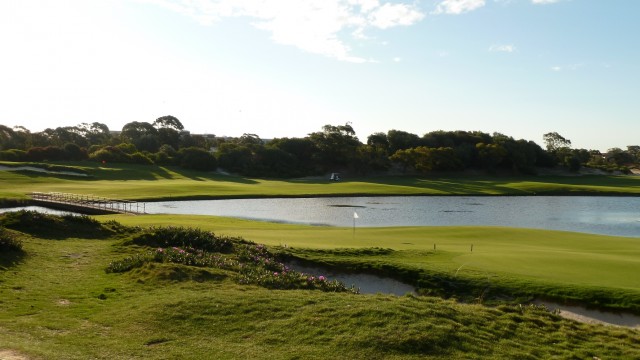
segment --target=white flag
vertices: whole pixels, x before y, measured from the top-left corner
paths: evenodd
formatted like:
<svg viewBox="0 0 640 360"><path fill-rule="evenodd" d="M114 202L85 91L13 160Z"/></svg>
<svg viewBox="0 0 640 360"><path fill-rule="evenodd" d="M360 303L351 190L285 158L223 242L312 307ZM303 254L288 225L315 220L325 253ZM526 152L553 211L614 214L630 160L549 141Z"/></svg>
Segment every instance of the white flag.
<svg viewBox="0 0 640 360"><path fill-rule="evenodd" d="M355 211L353 216L355 220L356 219L359 218L358 214L357 214Z"/></svg>

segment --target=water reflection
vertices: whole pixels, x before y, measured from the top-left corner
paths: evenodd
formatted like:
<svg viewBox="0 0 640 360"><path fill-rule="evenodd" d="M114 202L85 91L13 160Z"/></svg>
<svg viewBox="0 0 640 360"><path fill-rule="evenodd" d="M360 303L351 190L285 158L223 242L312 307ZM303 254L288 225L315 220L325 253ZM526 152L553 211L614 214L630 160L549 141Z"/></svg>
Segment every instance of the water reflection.
<svg viewBox="0 0 640 360"><path fill-rule="evenodd" d="M280 198L272 199L244 199L159 202L146 204L146 212L151 213L194 214L226 216L257 220L318 225L343 226L348 227L353 225L354 211L359 215L355 226L375 227L388 226L449 226L470 225L505 226L561 230L601 234L640 237L640 197L539 196L533 197L521 197L419 196L411 197L391 196L385 197Z"/></svg>
<svg viewBox="0 0 640 360"><path fill-rule="evenodd" d="M359 289L360 294L390 294L398 296L402 296L406 294L415 294L415 289L413 286L403 283L391 278L361 273L345 273L325 268L317 267L304 266L296 262L286 264L292 269L299 272L316 276L322 275L331 280L337 280L349 287L352 285Z"/></svg>

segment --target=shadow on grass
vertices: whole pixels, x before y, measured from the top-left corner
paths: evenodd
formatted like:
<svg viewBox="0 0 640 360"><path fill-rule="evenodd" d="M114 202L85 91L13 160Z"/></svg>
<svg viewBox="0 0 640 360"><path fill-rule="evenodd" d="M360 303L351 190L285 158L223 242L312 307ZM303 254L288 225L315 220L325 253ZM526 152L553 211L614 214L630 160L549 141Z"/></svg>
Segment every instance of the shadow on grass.
<svg viewBox="0 0 640 360"><path fill-rule="evenodd" d="M91 163L92 168L91 172L94 176L91 180L152 180L187 178L194 181L219 181L249 184L254 184L258 182L252 179L240 176L222 175L211 172L191 170L175 166L142 165L122 164L114 164L111 166L101 166Z"/></svg>
<svg viewBox="0 0 640 360"><path fill-rule="evenodd" d="M0 271L8 269L22 263L26 255L25 251L18 251L15 250L11 251L0 251Z"/></svg>
<svg viewBox="0 0 640 360"><path fill-rule="evenodd" d="M521 194L531 194L527 191L514 189L505 185L512 184L517 178L491 177L481 176L474 177L466 176L457 176L453 175L449 177L440 176L436 177L394 176L350 178L337 183L324 179L317 178L284 180L282 181L298 184L328 184L326 185L354 182L358 182L375 185L388 186L403 186L422 189L427 193L439 192L443 195L475 194L479 195L502 194L506 193ZM520 181L530 181L530 179L518 178Z"/></svg>

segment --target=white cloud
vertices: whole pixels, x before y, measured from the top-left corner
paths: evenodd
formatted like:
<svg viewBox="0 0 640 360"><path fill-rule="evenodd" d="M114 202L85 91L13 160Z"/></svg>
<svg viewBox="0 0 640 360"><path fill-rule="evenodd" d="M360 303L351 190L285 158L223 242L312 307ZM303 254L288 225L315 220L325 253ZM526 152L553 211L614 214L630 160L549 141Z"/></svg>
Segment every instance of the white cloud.
<svg viewBox="0 0 640 360"><path fill-rule="evenodd" d="M516 51L516 47L514 45L508 44L510 45L492 45L489 49L490 52L502 52L511 53Z"/></svg>
<svg viewBox="0 0 640 360"><path fill-rule="evenodd" d="M397 26L406 26L411 25L423 19L424 18L424 14L417 10L412 6L401 4L391 4L387 3L369 12L368 19L371 25L381 29L385 29Z"/></svg>
<svg viewBox="0 0 640 360"><path fill-rule="evenodd" d="M585 67L585 63L576 63L574 64L564 65L562 66L558 65L551 67L551 70L557 72L568 70L571 71L576 71L581 69Z"/></svg>
<svg viewBox="0 0 640 360"><path fill-rule="evenodd" d="M485 6L486 2L485 0L443 0L436 8L433 14L460 14L472 11L484 6Z"/></svg>
<svg viewBox="0 0 640 360"><path fill-rule="evenodd" d="M559 2L561 0L532 0L532 3L535 4L550 4Z"/></svg>
<svg viewBox="0 0 640 360"><path fill-rule="evenodd" d="M293 46L310 53L318 54L344 61L361 63L369 60L353 55L347 40L364 40L368 38L365 33L366 29L376 28L382 30L399 26L410 26L423 19L425 15L414 4L392 3L386 2L382 4L377 0L168 0L141 0L157 4L171 10L193 18L206 26L228 17L246 17L252 19L252 23L256 28L270 32L273 41L280 44ZM352 34L350 39L344 39L346 33Z"/></svg>
<svg viewBox="0 0 640 360"><path fill-rule="evenodd" d="M356 5L360 6L361 10L362 13L366 13L374 9L379 6L379 1L377 0L349 0L349 4Z"/></svg>

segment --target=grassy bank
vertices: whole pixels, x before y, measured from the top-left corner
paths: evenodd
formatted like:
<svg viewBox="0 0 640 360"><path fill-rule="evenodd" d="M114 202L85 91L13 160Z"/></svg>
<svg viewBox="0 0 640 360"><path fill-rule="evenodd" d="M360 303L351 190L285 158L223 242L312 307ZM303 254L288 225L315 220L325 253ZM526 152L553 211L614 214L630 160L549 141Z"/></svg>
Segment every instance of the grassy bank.
<svg viewBox="0 0 640 360"><path fill-rule="evenodd" d="M423 177L383 177L349 178L339 182L333 182L323 178L288 180L271 180L219 175L157 166L141 166L125 165L101 166L94 163L85 162L66 165L66 169L82 173L89 176L76 176L25 171L0 171L0 198L23 199L31 191L48 192L52 191L95 195L109 198L139 200L226 198L251 197L367 195L559 195L567 194L616 195L640 195L640 177L624 176L560 176L514 177L465 176L459 175ZM65 166L59 166L55 169L63 170Z"/></svg>
<svg viewBox="0 0 640 360"><path fill-rule="evenodd" d="M634 330L579 324L534 307L502 306L491 308L478 305L467 305L432 297L362 295L304 290L270 290L260 286L239 284L228 270L207 267L201 268L172 263L156 263L125 273L106 273L107 265L145 250L145 246L134 240L138 230L125 229L112 223L99 227L74 224L48 227L56 231L41 232L30 227L22 231L11 231L23 242L23 252L2 252L0 274L0 352L36 359L163 359L170 358L193 359L274 359L484 359L507 358L530 359L584 359L601 358L632 359L640 357L639 334Z"/></svg>
<svg viewBox="0 0 640 360"><path fill-rule="evenodd" d="M544 230L497 227L416 227L358 228L354 234L352 228L320 227L262 222L220 217L167 215L123 216L100 216L101 220L113 219L131 226L154 226L170 224L177 226L198 227L231 236L240 236L273 246L284 247L295 256L321 263L353 270L360 269L392 276L412 283L438 295L472 298L484 297L488 300L505 295L524 298L545 297L568 302L578 302L603 307L626 309L640 312L640 278L630 275L640 271L640 244L637 238L619 237ZM372 248L385 249L385 251L367 251Z"/></svg>

